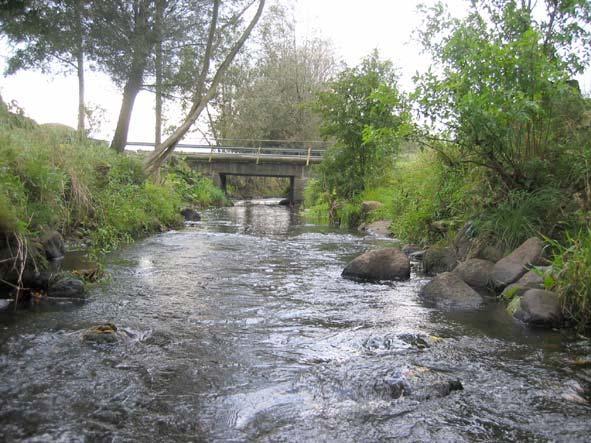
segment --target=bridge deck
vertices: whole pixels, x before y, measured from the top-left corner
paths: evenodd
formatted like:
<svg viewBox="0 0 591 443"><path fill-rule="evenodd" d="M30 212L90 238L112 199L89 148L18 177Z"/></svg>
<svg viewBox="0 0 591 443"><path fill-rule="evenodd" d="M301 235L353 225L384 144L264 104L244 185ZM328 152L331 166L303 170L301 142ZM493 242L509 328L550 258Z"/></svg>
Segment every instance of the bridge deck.
<svg viewBox="0 0 591 443"><path fill-rule="evenodd" d="M284 163L302 165L307 165L319 163L322 160L326 147L311 144L316 142L312 142L307 146L302 146L296 147L288 145L282 146L260 146L256 147L244 146L222 146L212 145L178 144L176 152L192 158L199 161L221 161L267 163ZM154 143L132 142L127 143L127 149L148 150L154 149Z"/></svg>

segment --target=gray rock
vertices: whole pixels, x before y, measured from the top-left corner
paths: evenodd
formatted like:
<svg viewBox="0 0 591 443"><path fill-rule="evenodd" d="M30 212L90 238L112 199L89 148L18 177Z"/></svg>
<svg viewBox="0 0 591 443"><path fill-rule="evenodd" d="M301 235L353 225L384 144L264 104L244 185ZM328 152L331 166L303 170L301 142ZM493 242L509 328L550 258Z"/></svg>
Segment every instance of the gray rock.
<svg viewBox="0 0 591 443"><path fill-rule="evenodd" d="M410 278L410 260L404 253L397 248L386 248L367 252L357 257L346 266L342 273L343 277L356 280L378 281L383 280L401 280Z"/></svg>
<svg viewBox="0 0 591 443"><path fill-rule="evenodd" d="M46 256L48 260L54 260L62 258L65 254L65 243L63 238L59 232L55 231L50 231L45 234L41 239L41 243L43 247Z"/></svg>
<svg viewBox="0 0 591 443"><path fill-rule="evenodd" d="M481 259L470 259L459 264L453 271L466 283L471 287L482 288L487 287L489 284L494 263Z"/></svg>
<svg viewBox="0 0 591 443"><path fill-rule="evenodd" d="M374 235L384 237L390 237L391 235L389 230L390 224L391 226L391 221L387 220L382 220L374 222L367 224L363 224L359 227L359 231L368 233Z"/></svg>
<svg viewBox="0 0 591 443"><path fill-rule="evenodd" d="M0 311L4 311L9 309L12 304L12 300L10 299L0 299Z"/></svg>
<svg viewBox="0 0 591 443"><path fill-rule="evenodd" d="M363 201L361 205L362 213L366 215L384 206L382 203L378 201Z"/></svg>
<svg viewBox="0 0 591 443"><path fill-rule="evenodd" d="M290 204L290 200L288 199L283 199L278 202L278 205L283 206L289 206Z"/></svg>
<svg viewBox="0 0 591 443"><path fill-rule="evenodd" d="M544 245L540 239L534 237L529 239L510 254L496 263L493 269L491 279L494 286L501 289L521 278L527 271L529 266L541 264Z"/></svg>
<svg viewBox="0 0 591 443"><path fill-rule="evenodd" d="M75 279L64 279L50 285L48 291L48 296L52 298L79 299L85 299L85 289L84 284L81 280Z"/></svg>
<svg viewBox="0 0 591 443"><path fill-rule="evenodd" d="M473 249L475 249L474 230L473 223L469 222L464 225L458 232L454 240L453 245L455 249L458 260L463 261L472 256Z"/></svg>
<svg viewBox="0 0 591 443"><path fill-rule="evenodd" d="M446 272L436 276L426 285L421 290L419 294L421 298L442 308L457 309L474 309L479 307L483 300L481 295L479 294L467 284L455 273L450 272Z"/></svg>
<svg viewBox="0 0 591 443"><path fill-rule="evenodd" d="M424 250L420 250L409 254L409 258L414 261L423 261L426 251Z"/></svg>
<svg viewBox="0 0 591 443"><path fill-rule="evenodd" d="M414 244L408 244L402 247L402 252L409 256L412 255L412 254L422 250L423 249L419 246Z"/></svg>
<svg viewBox="0 0 591 443"><path fill-rule="evenodd" d="M528 287L533 288L538 287L542 287L544 283L544 279L543 275L539 275L539 271L545 271L545 268L537 268L538 270L537 272L533 269L524 274L516 283L524 287Z"/></svg>
<svg viewBox="0 0 591 443"><path fill-rule="evenodd" d="M454 248L448 247L432 246L424 254L423 262L424 272L430 275L435 275L440 273L453 271L457 264L457 256Z"/></svg>
<svg viewBox="0 0 591 443"><path fill-rule="evenodd" d="M520 297L515 297L509 305L507 309L511 315L527 324L538 327L557 327L561 325L563 321L562 312L557 294L549 291L538 289L529 289Z"/></svg>
<svg viewBox="0 0 591 443"><path fill-rule="evenodd" d="M503 258L503 252L498 248L494 246L488 245L479 250L474 258L478 258L490 261L495 263Z"/></svg>
<svg viewBox="0 0 591 443"><path fill-rule="evenodd" d="M520 297L524 294L526 290L531 289L518 283L513 283L504 288L504 289L500 296L503 300L507 301L511 301L514 297Z"/></svg>
<svg viewBox="0 0 591 443"><path fill-rule="evenodd" d="M463 390L463 386L460 380L447 380L434 383L430 385L424 386L414 390L411 396L413 399L423 401L432 399L437 398L441 398L447 396L454 391L459 391Z"/></svg>
<svg viewBox="0 0 591 443"><path fill-rule="evenodd" d="M187 221L200 221L201 217L199 213L193 209L189 208L186 208L181 211L181 216L182 214L186 222Z"/></svg>
<svg viewBox="0 0 591 443"><path fill-rule="evenodd" d="M538 274L539 270L547 271L549 268L538 267L538 273L534 270L529 271L516 282L509 285L505 288L501 294L501 298L508 301L512 300L516 296L521 296L529 289L543 289L544 285L544 277Z"/></svg>

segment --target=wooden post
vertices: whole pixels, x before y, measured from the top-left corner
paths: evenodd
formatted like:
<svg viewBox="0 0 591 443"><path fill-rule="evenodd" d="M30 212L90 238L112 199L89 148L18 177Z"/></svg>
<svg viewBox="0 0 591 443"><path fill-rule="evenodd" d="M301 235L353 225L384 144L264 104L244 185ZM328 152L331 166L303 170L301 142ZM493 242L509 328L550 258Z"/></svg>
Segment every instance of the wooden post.
<svg viewBox="0 0 591 443"><path fill-rule="evenodd" d="M311 154L312 147L311 145L308 147L307 154L306 166L310 166L309 165Z"/></svg>
<svg viewBox="0 0 591 443"><path fill-rule="evenodd" d="M213 154L214 150L214 145L211 145L211 147L209 159L209 163L213 162L212 161Z"/></svg>
<svg viewBox="0 0 591 443"><path fill-rule="evenodd" d="M261 146L259 146L257 152L257 156L256 163L258 166L260 157L261 151Z"/></svg>

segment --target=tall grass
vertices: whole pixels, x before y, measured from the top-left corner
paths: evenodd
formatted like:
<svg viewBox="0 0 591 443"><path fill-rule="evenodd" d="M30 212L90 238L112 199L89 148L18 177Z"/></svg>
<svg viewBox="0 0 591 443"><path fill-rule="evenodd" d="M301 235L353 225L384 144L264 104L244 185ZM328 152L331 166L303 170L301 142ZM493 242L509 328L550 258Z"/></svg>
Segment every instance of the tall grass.
<svg viewBox="0 0 591 443"><path fill-rule="evenodd" d="M59 127L39 126L30 120L9 113L4 106L0 106L0 233L24 235L33 239L48 230L56 230L67 236L90 238L92 251L99 253L114 249L122 243L168 226L175 226L182 222L179 212L183 204L207 205L225 200L224 194L210 181L179 166L163 172L160 184L153 183L144 175L141 158L133 155L119 155L103 144L89 140L79 140L75 132Z"/></svg>
<svg viewBox="0 0 591 443"><path fill-rule="evenodd" d="M555 241L550 241L555 251L552 263L557 278L553 285L560 297L563 311L575 324L581 330L591 330L591 228L588 227L579 231L574 235L568 235L563 245Z"/></svg>

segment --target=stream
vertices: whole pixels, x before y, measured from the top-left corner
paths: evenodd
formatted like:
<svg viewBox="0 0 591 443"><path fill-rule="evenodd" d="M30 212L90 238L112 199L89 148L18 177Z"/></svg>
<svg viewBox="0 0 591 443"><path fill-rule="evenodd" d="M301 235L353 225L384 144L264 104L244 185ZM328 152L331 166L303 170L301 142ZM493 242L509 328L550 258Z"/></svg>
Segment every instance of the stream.
<svg viewBox="0 0 591 443"><path fill-rule="evenodd" d="M346 263L361 252L393 242L303 222L294 212L267 199L204 212L203 221L140 241L108 257L109 282L91 288L85 304L41 304L14 312L0 312L0 441L49 442L225 441L346 442L401 441L477 441L588 442L591 438L591 406L569 400L577 386L590 387L591 367L572 363L591 354L589 342L569 331L537 331L526 328L507 315L502 304L492 300L476 312L445 312L425 306L416 294L427 279L414 273L409 281L386 284L355 283L339 276ZM108 321L117 325L119 342L110 344L87 343L80 338L87 328ZM463 390L440 390L450 381L461 383Z"/></svg>

